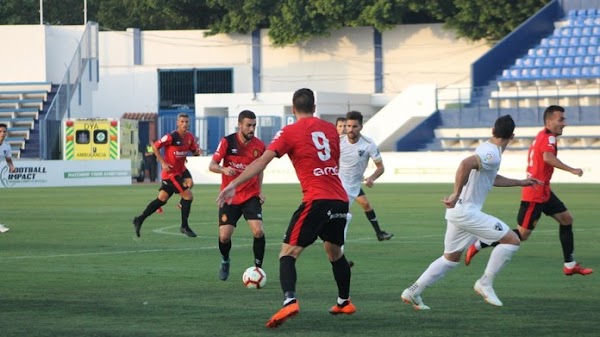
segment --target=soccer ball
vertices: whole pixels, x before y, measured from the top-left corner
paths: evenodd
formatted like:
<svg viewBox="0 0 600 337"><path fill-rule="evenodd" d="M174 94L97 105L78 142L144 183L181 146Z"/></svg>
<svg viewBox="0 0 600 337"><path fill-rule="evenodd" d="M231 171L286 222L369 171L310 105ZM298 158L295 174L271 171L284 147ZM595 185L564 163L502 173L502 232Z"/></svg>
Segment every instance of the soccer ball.
<svg viewBox="0 0 600 337"><path fill-rule="evenodd" d="M263 269L254 266L246 269L242 276L242 281L246 288L254 289L258 289L263 288L266 284L267 279L266 274Z"/></svg>

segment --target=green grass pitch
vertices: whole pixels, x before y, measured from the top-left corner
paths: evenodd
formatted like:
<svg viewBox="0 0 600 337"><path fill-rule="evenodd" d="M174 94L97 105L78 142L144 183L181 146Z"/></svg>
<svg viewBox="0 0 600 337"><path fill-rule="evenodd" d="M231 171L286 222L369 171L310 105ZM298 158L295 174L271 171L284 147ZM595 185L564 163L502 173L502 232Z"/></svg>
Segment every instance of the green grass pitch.
<svg viewBox="0 0 600 337"><path fill-rule="evenodd" d="M450 184L380 184L366 191L384 230L396 234L390 242L378 242L360 207L355 204L351 209L354 216L349 231L346 254L353 262L351 296L358 310L354 316L330 316L326 310L335 303L337 293L331 270L320 243L316 243L305 251L297 263L298 276L297 291L302 312L278 329L266 329L265 322L283 304L278 275L278 254L283 234L291 215L300 203L299 185L268 185L264 188L267 199L264 209L267 248L264 268L268 277L267 287L260 290L244 289L240 275L253 261L250 230L244 221L240 222L233 238L231 277L224 283L217 278L220 255L217 248L217 186L195 185L190 224L199 236L194 239L179 234L179 212L176 208L177 195L166 205L164 214L155 214L144 223L141 239L135 239L131 221L156 196L157 186L144 184L121 187L103 187L4 189L0 195L0 220L12 230L0 236L0 336L300 336L596 336L600 330L600 257L598 253L600 237L600 185L555 185L554 189L575 217L576 259L596 271L596 275L567 277L562 274L562 256L558 235L558 225L550 217L543 217L536 230L495 282L495 289L505 307L490 306L473 292L473 284L484 270L490 250L480 253L468 268L462 265L424 293L424 300L433 310L420 312L401 302L400 295L442 251L445 225L442 197L451 191ZM490 194L485 210L514 227L520 196L519 188L496 188Z"/></svg>

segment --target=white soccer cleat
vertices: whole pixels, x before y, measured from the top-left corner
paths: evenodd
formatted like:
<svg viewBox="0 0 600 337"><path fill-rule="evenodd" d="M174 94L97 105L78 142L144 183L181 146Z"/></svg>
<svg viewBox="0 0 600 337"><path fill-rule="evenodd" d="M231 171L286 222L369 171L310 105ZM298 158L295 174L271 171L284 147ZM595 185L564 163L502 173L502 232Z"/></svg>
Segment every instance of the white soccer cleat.
<svg viewBox="0 0 600 337"><path fill-rule="evenodd" d="M4 233L10 230L9 229L9 228L6 227L2 224L0 224L0 233Z"/></svg>
<svg viewBox="0 0 600 337"><path fill-rule="evenodd" d="M401 297L402 301L408 304L412 305L415 310L428 310L431 308L430 307L424 304L422 299L420 295L416 295L408 288L402 292Z"/></svg>
<svg viewBox="0 0 600 337"><path fill-rule="evenodd" d="M483 285L480 281L481 280L477 280L475 283L474 288L475 292L482 296L486 302L487 302L495 306L503 306L502 302L499 300L492 286L487 285Z"/></svg>

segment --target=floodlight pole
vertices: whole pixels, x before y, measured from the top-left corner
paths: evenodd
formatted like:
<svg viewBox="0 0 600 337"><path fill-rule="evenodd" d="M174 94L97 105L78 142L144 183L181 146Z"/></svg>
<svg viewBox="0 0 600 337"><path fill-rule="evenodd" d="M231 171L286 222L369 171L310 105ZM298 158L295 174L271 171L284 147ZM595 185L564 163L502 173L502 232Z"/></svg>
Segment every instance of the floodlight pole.
<svg viewBox="0 0 600 337"><path fill-rule="evenodd" d="M84 25L86 25L88 20L87 19L87 0L84 0L84 10L83 8L84 16Z"/></svg>
<svg viewBox="0 0 600 337"><path fill-rule="evenodd" d="M40 10L39 8L40 18L40 25L43 25L43 0L39 0L39 4Z"/></svg>

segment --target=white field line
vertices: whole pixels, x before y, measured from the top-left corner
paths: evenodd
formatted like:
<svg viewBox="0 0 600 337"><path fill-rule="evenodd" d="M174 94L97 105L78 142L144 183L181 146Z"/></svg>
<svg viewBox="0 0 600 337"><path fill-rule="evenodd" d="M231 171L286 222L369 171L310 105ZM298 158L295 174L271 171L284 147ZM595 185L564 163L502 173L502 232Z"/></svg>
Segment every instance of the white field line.
<svg viewBox="0 0 600 337"><path fill-rule="evenodd" d="M151 253L171 252L186 251L193 251L218 249L218 247L212 245L207 246L179 248L144 249L107 252L98 252L63 254L35 255L29 255L6 257L0 258L0 262L8 260L31 259L78 257L121 255ZM442 243L441 241L426 241L418 239L439 238L443 238L443 233L440 234L405 236L401 238L394 236L391 240L383 242L378 241L372 236L345 240L350 243L365 244L380 244L384 245L397 244ZM178 232L167 232L166 230L172 228L177 228L180 226L176 225L159 228L152 231L158 234L184 236ZM555 245L558 238L551 241L546 240L542 241L529 239L525 244L529 245L533 244L540 245L550 244ZM540 234L556 234L557 230L547 229L549 230L535 230L534 232ZM251 243L247 244L236 244L231 248L243 248L252 247ZM276 242L266 243L267 246L281 245L279 238ZM246 240L253 240L249 238L235 237L235 241ZM199 236L196 238L207 238L214 239L216 236ZM134 236L133 240L138 242L143 240ZM576 232L585 232L584 228L580 230L575 229Z"/></svg>

